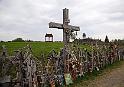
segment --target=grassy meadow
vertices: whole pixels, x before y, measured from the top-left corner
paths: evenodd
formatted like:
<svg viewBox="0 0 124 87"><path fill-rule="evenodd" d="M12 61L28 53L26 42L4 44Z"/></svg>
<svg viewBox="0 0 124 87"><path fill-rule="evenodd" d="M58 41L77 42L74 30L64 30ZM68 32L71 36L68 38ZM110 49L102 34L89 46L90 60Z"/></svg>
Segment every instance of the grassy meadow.
<svg viewBox="0 0 124 87"><path fill-rule="evenodd" d="M56 52L61 51L59 50L63 47L63 43L61 42L0 42L0 53L2 50L2 45L5 45L7 49L8 54L11 55L14 53L14 50L18 50L18 49L22 48L27 45L30 44L31 47L34 55L40 57L41 53L44 53L45 55L48 54L53 48Z"/></svg>
<svg viewBox="0 0 124 87"><path fill-rule="evenodd" d="M24 47L25 46L29 44L30 44L31 47L33 52L33 55L37 57L40 57L41 53L45 54L46 57L47 55L50 51L54 49L57 53L58 52L62 49L60 48L63 48L63 43L61 42L0 42L0 53L2 50L2 45L6 45L4 46L7 48L7 52L9 55L13 55L15 50L17 50ZM80 45L79 47L81 48L85 48L90 51L91 50L91 46L87 45Z"/></svg>

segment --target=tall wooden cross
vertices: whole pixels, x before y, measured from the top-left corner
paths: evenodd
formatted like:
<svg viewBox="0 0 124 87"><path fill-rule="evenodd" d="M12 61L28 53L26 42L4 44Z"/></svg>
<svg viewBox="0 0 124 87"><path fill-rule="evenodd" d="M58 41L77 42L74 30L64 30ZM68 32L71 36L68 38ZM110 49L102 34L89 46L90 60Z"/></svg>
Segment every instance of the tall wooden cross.
<svg viewBox="0 0 124 87"><path fill-rule="evenodd" d="M69 42L70 37L70 33L75 31L79 31L81 29L77 26L68 25L70 22L69 17L68 13L69 15L69 9L65 9L67 8L63 9L63 24L52 22L49 23L49 28L54 28L63 29L63 38L64 46L67 45L68 41Z"/></svg>

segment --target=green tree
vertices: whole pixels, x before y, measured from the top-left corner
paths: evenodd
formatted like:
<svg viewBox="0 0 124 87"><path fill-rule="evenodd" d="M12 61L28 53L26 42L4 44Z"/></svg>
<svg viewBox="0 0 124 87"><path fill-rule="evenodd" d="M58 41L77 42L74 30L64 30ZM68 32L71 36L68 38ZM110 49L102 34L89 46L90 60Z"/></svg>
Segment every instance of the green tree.
<svg viewBox="0 0 124 87"><path fill-rule="evenodd" d="M107 35L106 34L105 42L108 43L109 43L109 40Z"/></svg>
<svg viewBox="0 0 124 87"><path fill-rule="evenodd" d="M86 34L84 32L83 35L83 39L86 38Z"/></svg>
<svg viewBox="0 0 124 87"><path fill-rule="evenodd" d="M26 42L21 38L17 38L13 40L11 41L13 42Z"/></svg>

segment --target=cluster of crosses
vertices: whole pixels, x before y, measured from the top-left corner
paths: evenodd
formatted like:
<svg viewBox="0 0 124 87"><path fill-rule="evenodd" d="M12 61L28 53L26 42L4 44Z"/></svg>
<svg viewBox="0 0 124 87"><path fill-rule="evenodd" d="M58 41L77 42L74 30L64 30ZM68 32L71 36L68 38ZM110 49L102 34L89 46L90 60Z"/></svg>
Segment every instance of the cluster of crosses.
<svg viewBox="0 0 124 87"><path fill-rule="evenodd" d="M36 63L32 58L32 54L31 56L29 49L30 51L30 47L28 47L28 51L24 50L24 52L22 51L16 51L16 55L12 58L10 58L12 59L8 61L11 61L5 66L4 64L3 66L7 67L7 68L4 68L4 69L6 73L8 68L8 66L9 67L14 64L18 66L16 67L20 67L17 70L17 81L15 87L33 87L33 83L31 82L35 82L36 78ZM66 48L69 42L70 37L70 33L74 32L75 31L79 31L80 29L79 27L75 26L68 25L70 21L68 16L69 10L65 8L64 10L63 8L63 24L56 23L52 22L49 23L49 28L54 28L63 29L63 38L64 46L63 55L67 54L66 53L66 51L64 51L68 48ZM52 40L53 42L53 36L49 34L46 34L45 38L46 36L46 38L49 37L49 40L51 36L52 38L51 42ZM3 52L3 54L4 56L6 52ZM10 82L10 79L11 78L7 77L9 80ZM64 58L66 56L63 56L63 60ZM0 81L3 82L3 79ZM49 66L47 67L46 65L47 69ZM40 72L39 70L38 72ZM4 82L6 82L5 80ZM4 72L3 70L2 71Z"/></svg>
<svg viewBox="0 0 124 87"><path fill-rule="evenodd" d="M76 80L77 76L78 75L82 76L84 72L89 72L90 69L91 73L95 67L97 70L105 65L110 62L111 65L115 60L120 60L120 54L119 52L113 44L111 48L110 47L111 50L107 52L110 52L110 54L107 54L106 51L102 50L101 48L101 51L97 45L97 43L95 48L99 50L100 52L97 51L93 49L91 55L87 50L83 50L75 47L75 50L72 51L69 46L71 46L69 44L70 34L75 31L79 31L81 29L77 26L75 26L69 25L70 21L68 16L69 12L69 10L65 8L64 10L63 8L63 24L51 22L49 24L49 28L54 28L63 29L63 39L64 47L61 51L60 54L56 54L56 53L54 50L50 52L49 56L47 58L47 64L44 64L44 60L43 59L40 61L35 58L32 54L32 51L30 45L29 45L22 50L20 51L16 51L16 55L9 59L10 62L6 66L3 64L2 66L6 68L2 68L3 70L3 74L9 81L10 83L10 79L9 75L8 78L4 73L7 72L8 67L9 67L15 64L18 68L17 69L17 77L15 82L13 82L14 84L15 85L11 87L55 87L55 84L57 84L57 87L62 87L64 83L65 84L67 85L71 83L72 83L71 77L74 79L72 80ZM6 50L4 47L3 51L1 60L2 59L4 62L3 57L6 58ZM4 77L3 76L2 81L0 77L0 87L1 85L1 81L2 83L6 82ZM11 86L3 85L1 86L4 87L9 87ZM47 33L48 37L52 37L52 35L48 35ZM106 49L108 47L103 47L103 49ZM102 63L105 62L107 63Z"/></svg>

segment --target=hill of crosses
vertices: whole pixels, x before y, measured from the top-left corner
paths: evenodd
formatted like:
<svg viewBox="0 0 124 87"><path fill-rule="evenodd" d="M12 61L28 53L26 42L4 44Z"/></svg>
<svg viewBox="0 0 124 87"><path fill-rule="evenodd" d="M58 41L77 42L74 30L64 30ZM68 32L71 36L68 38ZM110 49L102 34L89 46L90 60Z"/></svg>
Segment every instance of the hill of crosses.
<svg viewBox="0 0 124 87"><path fill-rule="evenodd" d="M67 86L74 83L78 78L83 78L86 74L87 73L93 73L91 72L96 71L98 72L106 66L109 65L113 64L114 62L123 60L124 56L123 54L124 50L118 44L107 41L107 42L93 42L88 43L89 48L83 48L81 47L82 43L77 39L73 42L69 42L71 37L73 36L75 32L80 31L80 27L76 26L69 25L70 21L68 16L69 14L69 10L65 8L64 10L63 8L63 24L59 23L51 22L49 24L49 28L57 28L62 30L63 32L63 43L64 45L60 52L56 52L55 50L50 51L46 58L43 54L39 60L32 52L32 49L30 45L30 44L26 46L21 49L15 51L14 55L10 56L7 53L6 47L2 45L2 51L0 57L0 87L62 87Z"/></svg>

